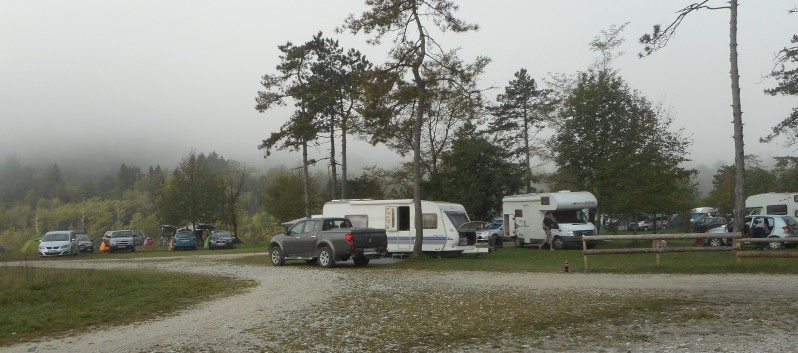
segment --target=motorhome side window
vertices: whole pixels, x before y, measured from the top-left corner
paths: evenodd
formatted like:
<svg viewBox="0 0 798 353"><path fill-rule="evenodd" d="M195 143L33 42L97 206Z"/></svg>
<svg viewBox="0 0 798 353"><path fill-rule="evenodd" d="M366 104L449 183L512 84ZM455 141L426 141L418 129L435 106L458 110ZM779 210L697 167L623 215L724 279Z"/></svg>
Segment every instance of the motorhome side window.
<svg viewBox="0 0 798 353"><path fill-rule="evenodd" d="M437 227L437 214L423 214L422 217L422 228L425 229L436 229Z"/></svg>
<svg viewBox="0 0 798 353"><path fill-rule="evenodd" d="M781 205L767 205L766 208L766 214L775 215L788 215L787 207L786 203Z"/></svg>
<svg viewBox="0 0 798 353"><path fill-rule="evenodd" d="M798 202L798 195L794 195L794 202Z"/></svg>
<svg viewBox="0 0 798 353"><path fill-rule="evenodd" d="M516 209L515 212L515 218L521 218L523 217L523 213L522 209Z"/></svg>
<svg viewBox="0 0 798 353"><path fill-rule="evenodd" d="M550 205L550 198L547 196L543 196L545 197L541 197L541 205Z"/></svg>

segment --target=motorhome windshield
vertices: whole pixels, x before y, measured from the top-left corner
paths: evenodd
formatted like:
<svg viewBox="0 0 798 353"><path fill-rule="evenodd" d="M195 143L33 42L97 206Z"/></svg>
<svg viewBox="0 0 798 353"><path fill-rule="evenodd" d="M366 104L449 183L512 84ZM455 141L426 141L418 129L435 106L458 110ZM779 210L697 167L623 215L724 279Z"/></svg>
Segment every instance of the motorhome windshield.
<svg viewBox="0 0 798 353"><path fill-rule="evenodd" d="M587 214L582 210L571 210L567 211L553 211L553 215L556 223L587 223L588 219Z"/></svg>
<svg viewBox="0 0 798 353"><path fill-rule="evenodd" d="M455 229L468 222L470 222L466 213L461 211L446 211L444 212L447 217L452 223L454 225Z"/></svg>

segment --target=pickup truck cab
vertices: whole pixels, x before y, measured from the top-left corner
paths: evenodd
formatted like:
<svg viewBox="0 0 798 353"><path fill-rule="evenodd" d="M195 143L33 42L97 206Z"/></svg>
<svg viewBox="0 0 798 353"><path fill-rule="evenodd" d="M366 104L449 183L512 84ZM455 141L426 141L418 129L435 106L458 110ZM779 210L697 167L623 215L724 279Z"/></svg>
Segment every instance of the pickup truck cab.
<svg viewBox="0 0 798 353"><path fill-rule="evenodd" d="M344 218L308 218L298 220L289 225L284 233L274 236L269 245L269 253L273 266L283 266L286 260L303 260L311 264L318 262L320 266L326 268L333 267L337 261L347 261L351 258L357 266L366 266L371 258L380 258L387 248L387 235L383 229L363 228L352 228L351 220Z"/></svg>
<svg viewBox="0 0 798 353"><path fill-rule="evenodd" d="M110 249L110 253L121 250L129 250L131 253L136 251L133 237L133 233L129 230L115 230L113 231L108 231L102 236L103 240Z"/></svg>

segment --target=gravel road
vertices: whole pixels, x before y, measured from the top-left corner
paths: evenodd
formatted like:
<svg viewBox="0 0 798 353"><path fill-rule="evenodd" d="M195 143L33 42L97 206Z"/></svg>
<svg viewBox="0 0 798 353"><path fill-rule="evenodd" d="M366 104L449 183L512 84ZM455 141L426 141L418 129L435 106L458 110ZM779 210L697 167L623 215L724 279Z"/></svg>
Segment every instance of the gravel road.
<svg viewBox="0 0 798 353"><path fill-rule="evenodd" d="M798 275L633 275L557 273L425 272L420 271L386 270L366 273L366 277L379 274L381 281L401 280L403 288L427 290L452 286L507 287L535 290L558 290L643 295L676 296L684 298L713 298L717 300L720 320L689 322L668 322L651 327L632 321L627 329L638 331L647 338L644 342L615 341L609 332L606 340L591 343L550 340L541 345L517 340L497 345L452 347L452 352L559 352L563 351L624 352L784 352L796 350L793 338L798 322L796 295L798 291ZM257 285L245 293L204 303L170 316L123 326L98 328L90 332L0 348L0 353L61 352L99 353L113 352L280 352L286 350L272 346L253 333L263 329L279 330L297 317L313 312L315 305L347 290L354 276L364 276L364 272L291 266L283 267L240 266L214 261L251 254L189 256L160 261L156 259L117 260L39 261L27 262L28 266L83 268L140 268L231 276L256 281ZM372 261L369 266L379 266L387 260ZM314 351L334 351L327 347L315 347Z"/></svg>

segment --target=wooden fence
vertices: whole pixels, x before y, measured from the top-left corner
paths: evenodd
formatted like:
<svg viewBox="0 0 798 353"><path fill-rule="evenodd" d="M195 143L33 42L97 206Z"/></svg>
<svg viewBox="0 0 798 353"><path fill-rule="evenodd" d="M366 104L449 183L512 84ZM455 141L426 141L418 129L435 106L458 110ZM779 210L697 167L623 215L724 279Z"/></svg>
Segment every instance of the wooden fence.
<svg viewBox="0 0 798 353"><path fill-rule="evenodd" d="M613 254L656 253L656 264L660 266L660 254L671 252L700 252L723 251L735 251L735 256L738 263L742 257L783 257L798 258L798 252L772 251L755 250L743 251L742 245L751 243L798 242L797 238L743 238L740 234L724 233L681 233L677 234L650 234L628 235L606 235L583 237L583 246L584 268L588 269L588 256L594 255ZM600 241L604 240L646 240L652 242L652 246L648 248L600 249L588 249L587 241ZM663 240L673 240L676 239L732 239L732 245L713 247L709 246L679 247L664 246Z"/></svg>
<svg viewBox="0 0 798 353"><path fill-rule="evenodd" d="M656 263L660 266L660 254L671 252L700 252L723 251L732 251L739 250L741 245L737 240L741 238L740 234L718 233L714 234L704 233L681 233L677 234L649 234L627 235L604 235L583 237L583 247L584 269L588 270L588 256L596 255L617 254L652 253L656 254ZM648 248L601 249L588 249L587 244L588 241L602 241L604 240L646 240L652 242L652 246ZM733 239L732 245L726 246L711 247L707 246L683 247L671 247L665 245L667 240L675 240L678 239Z"/></svg>
<svg viewBox="0 0 798 353"><path fill-rule="evenodd" d="M738 238L734 240L736 246L740 247L740 250L736 252L736 260L739 264L741 257L772 257L787 258L798 257L798 252L772 251L774 250L765 251L761 250L749 251L742 251L742 243L765 243L769 244L775 242L780 242L784 243L789 242L797 242L798 239L794 238L782 238L774 237L772 238Z"/></svg>

